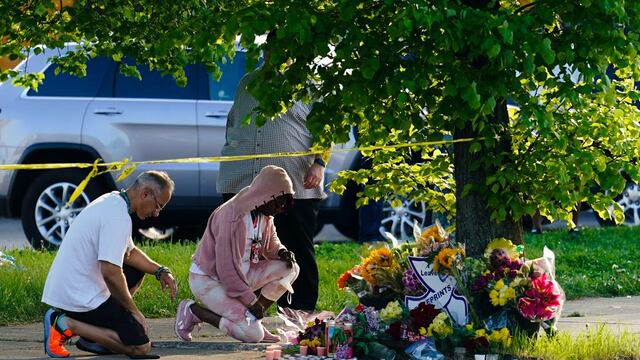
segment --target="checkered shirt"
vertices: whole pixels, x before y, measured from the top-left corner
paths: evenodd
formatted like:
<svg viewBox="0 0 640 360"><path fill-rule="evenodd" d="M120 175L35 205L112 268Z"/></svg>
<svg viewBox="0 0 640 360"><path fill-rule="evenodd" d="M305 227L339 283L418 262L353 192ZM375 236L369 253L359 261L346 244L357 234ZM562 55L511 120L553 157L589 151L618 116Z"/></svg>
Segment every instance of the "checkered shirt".
<svg viewBox="0 0 640 360"><path fill-rule="evenodd" d="M245 155L305 151L310 149L313 139L305 124L307 116L311 110L311 105L296 102L288 111L271 121L267 121L262 127L257 127L255 123L255 114L252 114L250 125L242 125L242 120L258 106L258 102L247 92L246 87L251 79L251 74L247 74L240 80L233 104L228 116L226 128L226 141L221 153L225 156ZM296 199L322 199L326 197L322 187L322 180L319 186L312 189L304 189L304 177L316 157L321 157L314 155L307 156L265 158L221 163L217 184L217 193L237 193L243 188L249 185L253 179L264 166L271 165L282 167L288 174L292 181Z"/></svg>

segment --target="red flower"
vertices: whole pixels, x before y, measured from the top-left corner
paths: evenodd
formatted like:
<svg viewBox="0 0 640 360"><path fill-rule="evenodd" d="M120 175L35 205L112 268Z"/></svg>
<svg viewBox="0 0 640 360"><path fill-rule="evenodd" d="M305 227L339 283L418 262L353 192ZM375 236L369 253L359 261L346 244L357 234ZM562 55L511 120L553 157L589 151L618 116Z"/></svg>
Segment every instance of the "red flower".
<svg viewBox="0 0 640 360"><path fill-rule="evenodd" d="M389 336L390 336L395 340L402 340L403 332L404 332L403 325L402 323L398 321L390 325L386 332Z"/></svg>
<svg viewBox="0 0 640 360"><path fill-rule="evenodd" d="M410 316L412 319L412 323L413 327L417 330L421 327L428 328L435 318L440 312L431 304L426 304L424 301L415 308L410 311Z"/></svg>
<svg viewBox="0 0 640 360"><path fill-rule="evenodd" d="M365 306L362 304L360 303L354 308L355 312L360 313L365 309Z"/></svg>
<svg viewBox="0 0 640 360"><path fill-rule="evenodd" d="M531 281L531 288L525 292L525 297L519 298L517 306L521 315L530 320L537 321L545 321L554 317L558 310L560 305L560 295L558 290L553 282L547 278L546 274L543 274Z"/></svg>
<svg viewBox="0 0 640 360"><path fill-rule="evenodd" d="M347 282L352 279L352 276L350 271L346 271L341 275L337 281L337 285L339 289L343 289L347 287L348 287Z"/></svg>

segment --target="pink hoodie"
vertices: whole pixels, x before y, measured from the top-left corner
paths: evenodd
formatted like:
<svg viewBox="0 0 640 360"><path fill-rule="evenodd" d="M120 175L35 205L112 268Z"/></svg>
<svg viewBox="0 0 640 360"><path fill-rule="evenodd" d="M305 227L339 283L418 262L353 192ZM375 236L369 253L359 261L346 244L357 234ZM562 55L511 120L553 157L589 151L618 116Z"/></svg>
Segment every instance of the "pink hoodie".
<svg viewBox="0 0 640 360"><path fill-rule="evenodd" d="M224 287L228 296L239 299L243 304L248 305L257 299L241 269L241 263L247 241L246 227L244 221L245 216L252 210L282 194L294 194L291 180L284 169L270 165L263 168L250 185L244 188L231 199L214 210L208 221L204 234L191 260L204 272L218 279ZM266 225L262 236L263 244L261 256L268 259L278 259L278 250L285 248L278 239L272 216L268 216Z"/></svg>

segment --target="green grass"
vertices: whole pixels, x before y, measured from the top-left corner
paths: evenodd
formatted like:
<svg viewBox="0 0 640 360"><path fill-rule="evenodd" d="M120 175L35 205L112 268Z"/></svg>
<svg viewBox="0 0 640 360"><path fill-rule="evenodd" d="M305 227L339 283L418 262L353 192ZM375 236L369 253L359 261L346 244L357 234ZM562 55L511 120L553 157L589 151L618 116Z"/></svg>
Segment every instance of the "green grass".
<svg viewBox="0 0 640 360"><path fill-rule="evenodd" d="M584 297L606 297L632 295L640 294L640 227L617 227L615 228L604 228L582 229L578 234L570 234L566 230L545 233L541 235L527 236L525 240L528 258L541 257L542 250L545 245L556 254L557 279L569 299Z"/></svg>
<svg viewBox="0 0 640 360"><path fill-rule="evenodd" d="M540 257L544 244L556 253L558 279L569 299L584 297L640 295L640 228L620 228L586 229L575 235L569 235L566 231L550 232L542 235L525 237L528 257ZM42 290L48 269L54 257L54 253L25 250L7 251L24 270L16 270L7 266L0 266L0 325L39 321L46 308L40 301ZM320 297L317 309L339 311L344 305L355 303L356 299L351 293L338 290L336 284L338 276L359 262L365 247L354 243L323 243L317 246L317 256L320 273ZM142 249L159 262L171 268L178 282L179 292L178 298L191 297L187 281L190 258L195 248L195 243L153 243L140 245ZM170 317L174 315L177 302L172 302L167 295L162 293L157 282L153 277L147 277L136 297L136 302L143 313L150 317Z"/></svg>
<svg viewBox="0 0 640 360"><path fill-rule="evenodd" d="M626 332L615 334L611 333L605 326L595 329L580 333L575 337L567 333L560 333L552 337L541 335L537 338L515 337L510 352L522 359L584 360L599 360L640 359L640 336Z"/></svg>

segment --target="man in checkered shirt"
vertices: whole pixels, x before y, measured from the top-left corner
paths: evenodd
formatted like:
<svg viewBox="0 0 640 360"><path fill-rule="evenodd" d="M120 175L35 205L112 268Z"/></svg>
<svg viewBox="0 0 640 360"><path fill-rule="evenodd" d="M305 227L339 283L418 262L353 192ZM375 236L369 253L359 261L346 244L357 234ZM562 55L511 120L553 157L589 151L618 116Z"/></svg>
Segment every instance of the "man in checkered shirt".
<svg viewBox="0 0 640 360"><path fill-rule="evenodd" d="M279 166L286 170L293 183L295 201L293 208L286 213L275 216L275 226L282 244L295 254L300 270L298 278L293 284L294 294L289 305L284 296L277 305L302 310L314 310L318 296L318 272L313 244L313 239L316 228L319 202L327 196L323 190L324 171L326 165L320 154L308 156L265 158L221 163L217 184L217 192L222 194L225 201L232 197L251 182L264 166L271 165ZM250 72L241 79L236 92L233 105L228 116L226 128L226 141L221 152L223 156L263 154L286 152L306 151L310 149L313 138L306 126L306 119L313 105L297 102L283 114L272 121L268 121L261 127L256 126L254 113L249 125L243 125L242 120L258 106L258 102L250 95L246 88L255 74ZM264 64L268 64L268 53L265 52Z"/></svg>

